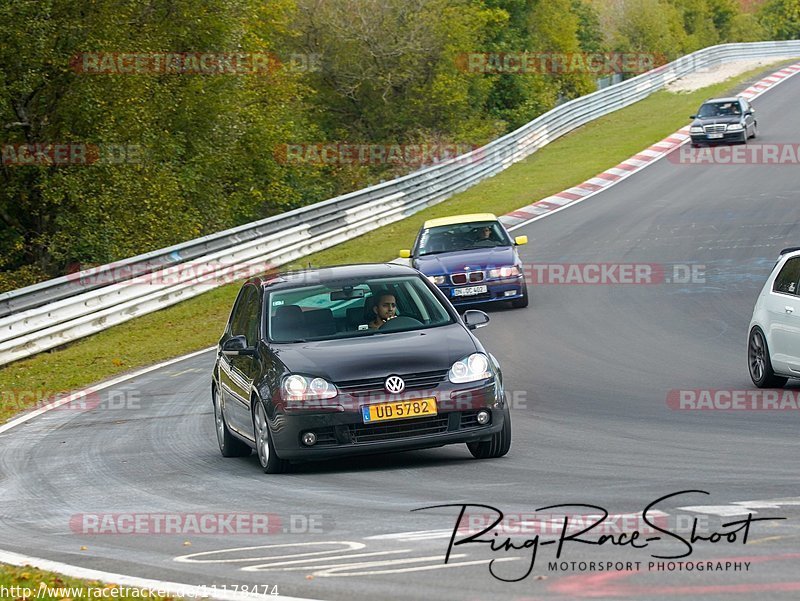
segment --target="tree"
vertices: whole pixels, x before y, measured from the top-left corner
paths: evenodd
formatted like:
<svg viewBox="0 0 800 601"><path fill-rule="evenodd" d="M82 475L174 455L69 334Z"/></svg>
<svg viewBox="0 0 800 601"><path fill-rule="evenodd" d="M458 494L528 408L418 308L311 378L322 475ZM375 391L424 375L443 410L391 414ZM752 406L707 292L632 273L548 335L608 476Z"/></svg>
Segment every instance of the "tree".
<svg viewBox="0 0 800 601"><path fill-rule="evenodd" d="M768 0L760 9L758 15L759 20L766 30L769 39L782 40L796 39L800 37L800 0Z"/></svg>

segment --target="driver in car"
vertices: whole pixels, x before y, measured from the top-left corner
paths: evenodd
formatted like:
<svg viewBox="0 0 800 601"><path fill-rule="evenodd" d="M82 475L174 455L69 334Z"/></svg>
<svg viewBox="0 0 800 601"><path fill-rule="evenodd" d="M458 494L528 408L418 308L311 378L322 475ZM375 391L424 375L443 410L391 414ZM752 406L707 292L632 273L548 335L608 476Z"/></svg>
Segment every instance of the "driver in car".
<svg viewBox="0 0 800 601"><path fill-rule="evenodd" d="M396 301L395 296L390 293L381 293L377 298L377 303L371 308L376 318L368 324L370 329L377 329L390 320L396 317Z"/></svg>
<svg viewBox="0 0 800 601"><path fill-rule="evenodd" d="M490 241L494 240L493 231L490 226L484 226L476 229L476 237L475 241L478 242Z"/></svg>

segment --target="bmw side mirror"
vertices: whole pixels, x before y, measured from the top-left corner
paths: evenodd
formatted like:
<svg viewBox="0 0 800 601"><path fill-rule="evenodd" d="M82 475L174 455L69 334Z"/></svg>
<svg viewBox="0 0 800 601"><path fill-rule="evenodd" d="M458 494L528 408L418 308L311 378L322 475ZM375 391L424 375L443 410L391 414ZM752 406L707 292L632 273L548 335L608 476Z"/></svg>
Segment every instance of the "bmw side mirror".
<svg viewBox="0 0 800 601"><path fill-rule="evenodd" d="M224 342L222 346L222 353L228 356L251 355L255 355L255 349L247 347L247 341L245 336L233 336Z"/></svg>
<svg viewBox="0 0 800 601"><path fill-rule="evenodd" d="M403 249L399 251L399 257L402 258L406 259L411 257L411 251L407 249Z"/></svg>
<svg viewBox="0 0 800 601"><path fill-rule="evenodd" d="M489 316L485 312L478 310L467 310L463 315L463 319L465 324L469 330L474 330L486 326L490 320Z"/></svg>
<svg viewBox="0 0 800 601"><path fill-rule="evenodd" d="M696 119L697 117L697 115L690 115L690 117L688 118L692 119Z"/></svg>

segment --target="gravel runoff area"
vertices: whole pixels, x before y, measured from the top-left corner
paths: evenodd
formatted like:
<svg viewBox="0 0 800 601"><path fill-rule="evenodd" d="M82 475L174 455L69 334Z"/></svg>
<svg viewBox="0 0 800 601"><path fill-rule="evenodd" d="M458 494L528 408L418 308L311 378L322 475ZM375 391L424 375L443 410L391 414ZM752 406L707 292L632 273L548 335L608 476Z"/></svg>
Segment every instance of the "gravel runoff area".
<svg viewBox="0 0 800 601"><path fill-rule="evenodd" d="M666 87L667 91L674 92L692 92L704 87L716 84L755 68L772 64L780 61L796 59L798 57L788 56L776 56L767 58L737 60L720 64L709 69L696 72L681 78L673 82Z"/></svg>

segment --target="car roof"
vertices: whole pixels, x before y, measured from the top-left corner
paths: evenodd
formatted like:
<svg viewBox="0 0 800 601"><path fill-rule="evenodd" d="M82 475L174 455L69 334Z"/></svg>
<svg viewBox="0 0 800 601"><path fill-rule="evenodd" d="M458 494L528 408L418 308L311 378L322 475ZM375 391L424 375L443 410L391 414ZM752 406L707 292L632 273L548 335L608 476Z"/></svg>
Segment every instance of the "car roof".
<svg viewBox="0 0 800 601"><path fill-rule="evenodd" d="M418 271L405 265L388 263L380 264L358 264L340 265L283 272L271 277L252 277L248 282L272 289L287 288L292 288L302 285L314 285L350 279L385 277L399 277L411 275L419 275Z"/></svg>
<svg viewBox="0 0 800 601"><path fill-rule="evenodd" d="M740 100L740 97L723 97L719 98L713 98L705 100L703 104L713 103L736 102Z"/></svg>
<svg viewBox="0 0 800 601"><path fill-rule="evenodd" d="M433 227L453 225L457 224L478 222L485 221L497 221L497 217L493 214L489 213L477 213L475 214L466 214L428 220L424 222L423 227L425 229Z"/></svg>

